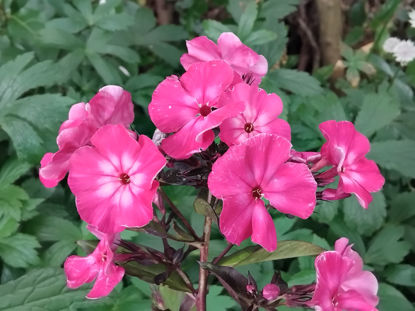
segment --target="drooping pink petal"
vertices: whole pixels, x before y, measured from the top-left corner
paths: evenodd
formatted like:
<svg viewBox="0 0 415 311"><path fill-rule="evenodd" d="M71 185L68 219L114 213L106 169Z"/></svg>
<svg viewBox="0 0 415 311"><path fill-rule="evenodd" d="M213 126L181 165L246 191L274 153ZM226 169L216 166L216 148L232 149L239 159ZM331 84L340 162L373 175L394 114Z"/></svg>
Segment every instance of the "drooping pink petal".
<svg viewBox="0 0 415 311"><path fill-rule="evenodd" d="M279 167L274 176L263 188L265 196L278 211L305 219L311 215L314 209L316 202L316 193L317 185L311 173L306 165L301 163L285 163Z"/></svg>
<svg viewBox="0 0 415 311"><path fill-rule="evenodd" d="M122 279L125 272L124 268L119 266L111 265L111 267L105 271L106 270L100 270L96 279L94 285L91 290L86 297L90 299L96 299L107 296Z"/></svg>
<svg viewBox="0 0 415 311"><path fill-rule="evenodd" d="M376 164L373 160L369 160L365 158L364 158L347 166L342 173L343 176L347 176L348 178L353 180L358 183L368 191L371 192L375 192L379 191L383 187L385 180L381 174Z"/></svg>
<svg viewBox="0 0 415 311"><path fill-rule="evenodd" d="M274 224L270 215L266 209L262 200L258 199L255 201L255 205L253 209L252 220L252 241L260 245L265 248L269 252L274 251L277 247L277 239L276 230Z"/></svg>
<svg viewBox="0 0 415 311"><path fill-rule="evenodd" d="M243 102L245 107L243 112L235 117L225 120L220 127L220 137L228 146L239 143L251 137L263 133L273 134L284 137L289 140L291 139L291 132L289 124L285 121L277 118L282 111L283 107L281 99L275 94L267 94L264 90L260 89L255 85L250 85L243 83L239 83L229 92L222 98L222 102L230 103L237 102Z"/></svg>
<svg viewBox="0 0 415 311"><path fill-rule="evenodd" d="M187 51L188 49L188 54L183 54L180 61L185 70L189 70L188 69L192 63L203 61L208 61L221 59L218 49L215 43L207 38L206 36L201 36L195 38L191 40L186 41Z"/></svg>
<svg viewBox="0 0 415 311"><path fill-rule="evenodd" d="M120 125L107 125L98 130L91 140L92 146L86 146L79 149L72 155L68 184L75 196L77 208L81 218L88 223L97 227L100 231L108 233L120 232L126 227L140 227L145 225L153 218L152 201L158 185L153 179L165 165L165 159L150 139L144 136L139 136L139 142L135 141L124 127Z"/></svg>
<svg viewBox="0 0 415 311"><path fill-rule="evenodd" d="M252 214L255 206L255 202L250 194L238 194L240 195L230 196L223 200L223 208L220 217L220 229L228 241L235 244L240 245L241 242L249 237L252 233Z"/></svg>
<svg viewBox="0 0 415 311"><path fill-rule="evenodd" d="M134 107L132 102L130 93L118 86L112 85L107 85L99 90L99 91L89 102L91 113L100 126L107 124L121 124L127 127L134 121Z"/></svg>
<svg viewBox="0 0 415 311"><path fill-rule="evenodd" d="M374 275L370 272L363 270L363 263L361 257L354 251L353 251L346 238L340 238L335 245L335 251L329 251L321 253L315 260L315 265L317 273L317 283L311 305L320 310L347 311L375 311L378 303L377 291L378 287L377 281Z"/></svg>
<svg viewBox="0 0 415 311"><path fill-rule="evenodd" d="M327 150L329 155L326 155L332 163L336 165L351 164L365 156L370 151L370 144L367 138L362 134L356 131L353 124L348 121L341 121L337 122L333 120L322 122L319 127L327 141L329 147Z"/></svg>
<svg viewBox="0 0 415 311"><path fill-rule="evenodd" d="M65 272L67 279L67 286L70 288L77 288L86 283L92 282L96 278L99 268L96 264L95 258L92 254L86 257L75 256L75 255L67 257L64 266Z"/></svg>

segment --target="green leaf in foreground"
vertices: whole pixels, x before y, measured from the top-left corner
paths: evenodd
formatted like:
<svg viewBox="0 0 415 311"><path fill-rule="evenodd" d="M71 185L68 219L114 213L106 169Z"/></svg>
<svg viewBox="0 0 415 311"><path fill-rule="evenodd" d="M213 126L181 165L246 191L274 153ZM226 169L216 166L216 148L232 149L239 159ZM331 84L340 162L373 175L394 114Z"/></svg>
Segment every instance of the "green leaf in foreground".
<svg viewBox="0 0 415 311"><path fill-rule="evenodd" d="M380 303L377 309L384 311L393 311L398 310L413 311L414 309L413 305L408 301L402 293L395 288L385 283L380 283L378 294L380 298Z"/></svg>
<svg viewBox="0 0 415 311"><path fill-rule="evenodd" d="M63 270L59 268L46 268L44 269L34 270L19 278L4 284L0 286L0 311L29 311L40 310L45 311L72 310L71 306L84 300L88 289L83 288L77 290L73 290L66 288L65 276Z"/></svg>
<svg viewBox="0 0 415 311"><path fill-rule="evenodd" d="M15 234L15 235L1 239L0 240L0 256L4 261L4 262L13 267L27 267L37 263L39 259L36 249L40 247L40 245L36 239L36 238L30 235L19 233Z"/></svg>
<svg viewBox="0 0 415 311"><path fill-rule="evenodd" d="M300 241L280 241L278 243L277 250L273 252L268 252L260 246L250 246L234 253L222 259L219 264L223 266L230 266L232 267L246 265L260 262L293 258L304 256L312 256L317 255L324 251L324 249L311 243Z"/></svg>

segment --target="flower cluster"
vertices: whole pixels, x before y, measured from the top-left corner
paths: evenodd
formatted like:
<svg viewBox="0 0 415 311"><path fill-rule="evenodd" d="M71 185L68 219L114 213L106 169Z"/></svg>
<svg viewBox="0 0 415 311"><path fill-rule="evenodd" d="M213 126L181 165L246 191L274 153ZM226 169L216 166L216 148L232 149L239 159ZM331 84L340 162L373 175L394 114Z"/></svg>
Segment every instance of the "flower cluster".
<svg viewBox="0 0 415 311"><path fill-rule="evenodd" d="M153 218L152 202L158 200L155 195L159 186L158 175L166 164L170 169L180 162L182 167L189 164L192 158L204 152L209 177L198 183L223 203L219 224L221 232L230 243L237 244L248 238L271 252L277 248L276 228L270 214L271 210L305 219L313 213L317 200L338 200L354 194L364 208L368 208L372 198L371 193L381 190L384 180L376 164L365 157L370 148L369 140L356 130L350 121L330 121L322 122L320 129L326 141L319 152L300 152L292 149L290 124L279 117L284 106L277 94L267 92L258 86L269 68L266 59L245 45L232 33L223 33L215 43L205 37L199 37L187 42L188 52L180 58L186 72L181 77L169 76L156 87L148 108L150 117L157 128L157 145L144 135L139 135L128 129L134 118L131 96L119 86L105 86L87 103L76 104L70 110L68 120L62 124L57 139L59 150L55 153L46 153L41 162L40 179L46 187L54 187L69 171L68 184L76 199L76 205L80 216L100 241L95 251L87 257L70 256L64 264L69 287L77 287L96 278L95 284L88 297L95 298L107 295L123 276L123 268L115 264L119 233L127 228L146 226ZM362 276L361 263L353 251L341 240L336 247L336 255L325 254L322 258L337 256L343 262L341 282L335 286L343 291L333 298L341 305L348 295L358 296L348 288L347 280ZM325 262L320 256L315 263L319 274L314 303L325 310L327 294L319 294L326 283ZM277 285L267 285L260 296L269 302L280 295ZM215 139L220 139L222 148L211 148L219 145ZM337 187L326 188L337 181ZM350 262L360 263L354 269ZM344 303L346 309L355 307Z"/></svg>

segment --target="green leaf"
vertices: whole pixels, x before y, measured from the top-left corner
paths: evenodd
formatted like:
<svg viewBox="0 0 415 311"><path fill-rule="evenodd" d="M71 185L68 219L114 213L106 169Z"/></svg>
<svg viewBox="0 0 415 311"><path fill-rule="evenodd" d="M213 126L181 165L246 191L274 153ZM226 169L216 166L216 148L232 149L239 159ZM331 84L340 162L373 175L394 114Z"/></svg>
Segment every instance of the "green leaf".
<svg viewBox="0 0 415 311"><path fill-rule="evenodd" d="M386 216L386 204L384 196L382 192L378 192L373 194L373 200L367 209L362 208L355 197L349 197L343 201L344 209L343 208L344 216L344 220L348 227L354 230L360 234L367 236L371 235L382 226L385 220Z"/></svg>
<svg viewBox="0 0 415 311"><path fill-rule="evenodd" d="M400 264L402 265L395 265L387 268L385 272L386 278L389 282L395 284L404 286L408 286L415 287L415 267L412 265L404 264Z"/></svg>
<svg viewBox="0 0 415 311"><path fill-rule="evenodd" d="M229 27L217 21L208 19L203 21L203 26L206 36L207 36L211 39L216 41L223 32L228 32L232 31Z"/></svg>
<svg viewBox="0 0 415 311"><path fill-rule="evenodd" d="M404 235L404 226L386 225L371 241L367 252L365 256L365 262L369 264L373 264L383 266L390 263L400 263L403 259L409 252L411 246L409 242L405 241L401 241Z"/></svg>
<svg viewBox="0 0 415 311"><path fill-rule="evenodd" d="M207 306L213 310L227 310L228 308L235 307L236 305L235 301L230 297L229 296L221 295L222 290L223 292L223 287L218 285L210 285L209 287L209 291L207 297Z"/></svg>
<svg viewBox="0 0 415 311"><path fill-rule="evenodd" d="M260 14L261 17L264 17L268 19L272 19L274 20L281 19L293 12L296 11L298 4L299 6L300 0L279 0L277 1L266 1L262 7Z"/></svg>
<svg viewBox="0 0 415 311"><path fill-rule="evenodd" d="M145 45L156 44L162 42L180 41L188 38L188 34L181 26L175 25L162 25L156 28L155 28L144 36L139 39L141 45Z"/></svg>
<svg viewBox="0 0 415 311"><path fill-rule="evenodd" d="M11 184L23 175L29 170L31 166L28 163L15 158L12 158L7 161L2 167L0 171L0 187L3 185L7 184Z"/></svg>
<svg viewBox="0 0 415 311"><path fill-rule="evenodd" d="M79 228L70 221L65 219L53 216L39 216L34 219L28 224L28 229L30 233L36 235L40 241L54 241L67 240L73 242L82 239L82 234Z"/></svg>
<svg viewBox="0 0 415 311"><path fill-rule="evenodd" d="M415 178L415 166L412 164L415 163L415 153L413 152L415 149L415 141L409 140L389 140L391 141L375 142L371 144L371 150L369 154L369 158L377 162L381 166L388 169L392 169L397 171L403 175L408 177Z"/></svg>
<svg viewBox="0 0 415 311"><path fill-rule="evenodd" d="M40 39L43 44L50 47L53 47L70 51L83 48L85 44L83 41L73 34L70 33L65 30L57 28L47 27L41 31L40 35Z"/></svg>
<svg viewBox="0 0 415 311"><path fill-rule="evenodd" d="M238 35L242 40L248 36L251 32L253 28L257 15L257 9L256 2L254 1L250 1L252 2L249 2L240 18L238 22L238 29L237 33Z"/></svg>
<svg viewBox="0 0 415 311"><path fill-rule="evenodd" d="M272 88L274 86L291 92L292 93L305 96L314 95L320 94L323 90L320 85L319 81L305 72L295 70L285 69L279 69L269 73L263 80L261 85L265 90L268 87Z"/></svg>
<svg viewBox="0 0 415 311"><path fill-rule="evenodd" d="M89 288L81 287L83 288L75 290L66 288L66 282L63 269L53 268L45 268L31 271L18 279L4 284L0 285L0 311L40 311L73 310L72 305L85 300L85 296Z"/></svg>
<svg viewBox="0 0 415 311"><path fill-rule="evenodd" d="M39 258L36 250L35 249L40 247L40 245L36 239L36 238L30 235L18 233L12 236L0 239L0 256L5 263L13 267L21 268L25 268L31 265L38 263Z"/></svg>
<svg viewBox="0 0 415 311"><path fill-rule="evenodd" d="M121 84L121 79L120 75L118 71L111 63L107 61L98 54L94 52L90 53L88 53L87 56L92 65L96 71L102 79L106 84Z"/></svg>
<svg viewBox="0 0 415 311"><path fill-rule="evenodd" d="M269 30L263 29L255 31L254 31L249 34L249 35L244 41L245 44L250 46L253 45L262 45L270 42L276 39L277 39L277 34L274 32Z"/></svg>
<svg viewBox="0 0 415 311"><path fill-rule="evenodd" d="M389 285L384 283L380 283L379 288L378 295L380 299L380 303L379 304L378 309L384 311L394 311L398 310L413 311L414 307L412 303L408 301L404 295L399 291L395 288Z"/></svg>
<svg viewBox="0 0 415 311"><path fill-rule="evenodd" d="M307 242L299 241L278 241L277 250L273 252L268 252L260 246L250 246L223 258L219 263L221 266L230 266L232 267L246 265L260 262L293 258L304 256L314 256L319 254L325 250L320 247Z"/></svg>
<svg viewBox="0 0 415 311"><path fill-rule="evenodd" d="M103 54L109 54L119 58L127 63L138 63L140 60L139 54L133 50L129 48L117 45L110 45L110 44L105 46L101 52Z"/></svg>
<svg viewBox="0 0 415 311"><path fill-rule="evenodd" d="M405 193L400 193L396 195L393 199L391 203L391 207L388 214L390 221L398 224L414 216L415 216L415 192L403 192Z"/></svg>
<svg viewBox="0 0 415 311"><path fill-rule="evenodd" d="M95 25L103 29L110 31L117 31L125 29L134 24L134 20L132 16L126 13L122 13L118 14L112 14L99 19L99 20L95 22Z"/></svg>
<svg viewBox="0 0 415 311"><path fill-rule="evenodd" d="M182 55L182 51L181 51L174 46L170 44L163 42L159 42L159 43L152 45L148 46L148 47L154 54L158 56L172 66L175 67L179 64L179 60L181 55Z"/></svg>
<svg viewBox="0 0 415 311"><path fill-rule="evenodd" d="M18 186L14 185L7 184L5 185L1 185L0 190L0 215L6 215L10 216L19 222L21 215L21 209L23 206L23 202L29 199L27 194L24 189Z"/></svg>
<svg viewBox="0 0 415 311"><path fill-rule="evenodd" d="M391 97L386 93L380 93L376 94L370 94L364 97L362 108L356 118L355 123L356 129L361 132L367 136L374 134L378 130L390 124L395 118L399 116L400 110L397 102Z"/></svg>
<svg viewBox="0 0 415 311"><path fill-rule="evenodd" d="M12 234L16 231L19 225L18 221L10 216L8 215L4 215L4 214L0 216L0 239L11 235Z"/></svg>
<svg viewBox="0 0 415 311"><path fill-rule="evenodd" d="M66 240L62 240L53 244L45 251L43 256L44 260L46 266L52 267L57 266L55 267L60 267L68 256L75 250L77 245L74 241Z"/></svg>

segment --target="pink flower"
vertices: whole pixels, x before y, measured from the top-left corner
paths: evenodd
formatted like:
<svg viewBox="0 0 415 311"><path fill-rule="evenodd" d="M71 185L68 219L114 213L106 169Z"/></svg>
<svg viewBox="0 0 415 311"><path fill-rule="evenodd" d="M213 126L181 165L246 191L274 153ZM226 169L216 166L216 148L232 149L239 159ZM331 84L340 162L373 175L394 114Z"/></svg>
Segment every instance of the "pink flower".
<svg viewBox="0 0 415 311"><path fill-rule="evenodd" d="M76 198L76 203L79 215L83 220L92 225L102 232L111 233L120 232L126 227L140 227L149 223L153 216L152 201L159 184L154 180L157 174L165 166L165 159L151 140L144 135L140 135L138 142L130 136L128 131L121 125L106 125L98 130L91 139L92 146L85 146L80 148L72 155L68 181L69 186Z"/></svg>
<svg viewBox="0 0 415 311"><path fill-rule="evenodd" d="M245 141L241 144L232 146L224 155L215 162L208 178L208 186L213 195L223 200L223 209L220 216L220 229L228 241L238 245L244 240L251 236L252 241L259 244L269 251L275 250L277 246L276 231L272 220L262 199L264 197L269 200L272 206L283 213L294 215L304 219L309 217L314 210L316 199L316 183L307 166L301 163L284 163L289 159L291 146L290 142L282 137L266 134L260 134Z"/></svg>
<svg viewBox="0 0 415 311"><path fill-rule="evenodd" d="M378 284L375 277L371 272L363 271L363 262L359 254L352 250L352 245L348 245L348 239L342 238L335 242L335 250L321 253L315 260L315 265L317 273L317 283L311 305L316 305L316 310L329 311L375 311L378 303L378 297L376 296L378 288Z"/></svg>
<svg viewBox="0 0 415 311"><path fill-rule="evenodd" d="M333 196L333 189L328 189L324 191L328 192L326 197L334 197L343 198L347 194L355 194L360 204L366 209L372 200L371 192L377 192L382 188L385 181L374 161L366 159L365 155L370 151L370 144L368 139L362 134L355 130L354 126L351 122L345 121L338 122L331 120L320 124L320 129L327 141L321 148L322 160L312 169L316 170L325 165L334 165L332 169L324 173L325 177L330 178L338 174L340 178L337 191L335 196Z"/></svg>
<svg viewBox="0 0 415 311"><path fill-rule="evenodd" d="M237 36L230 32L225 32L220 35L217 41L217 45L206 37L204 36L197 37L191 40L186 42L188 52L187 54L183 54L180 60L183 66L187 71L192 63L215 60L224 60L229 64L236 73L236 77L235 81L241 80L241 78L250 84L253 82L258 85L261 81L261 78L267 73L268 67L268 63L264 56L259 55L247 46L243 44Z"/></svg>
<svg viewBox="0 0 415 311"><path fill-rule="evenodd" d="M220 126L220 139L229 146L240 143L252 136L262 133L274 134L285 138L291 140L291 132L289 124L284 120L276 118L282 113L283 105L281 99L275 94L267 94L264 90L260 89L255 85L250 85L243 83L239 83L229 92L224 97L224 102L231 103L243 102L245 105L245 110L241 113L234 117L226 119Z"/></svg>
<svg viewBox="0 0 415 311"><path fill-rule="evenodd" d="M92 136L99 127L108 124L122 124L127 127L132 123L134 116L133 105L130 94L118 86L109 85L104 87L93 97L89 103L79 103L72 106L69 112L69 118L65 121L61 125L57 139L57 143L59 150L55 153L46 153L41 160L41 167L39 171L39 178L45 187L55 187L65 176L69 168L71 156L77 149L88 144Z"/></svg>
<svg viewBox="0 0 415 311"><path fill-rule="evenodd" d="M113 241L117 238L114 234L104 234L88 226L88 229L96 235L100 240L100 241L93 253L92 253L86 257L82 257L74 255L67 258L64 264L64 268L67 279L67 286L70 288L77 288L84 284L95 280L94 285L86 297L91 299L95 299L107 296L122 279L124 275L124 268L118 266L113 263L114 253L116 246Z"/></svg>
<svg viewBox="0 0 415 311"><path fill-rule="evenodd" d="M279 296L280 292L280 288L275 284L270 283L270 284L265 285L262 291L262 295L266 300L270 301L274 300Z"/></svg>
<svg viewBox="0 0 415 311"><path fill-rule="evenodd" d="M165 133L175 133L162 141L161 148L170 156L177 159L184 159L201 150L205 150L213 141L215 136L212 129L220 125L224 119L237 115L243 108L243 104L234 102L225 105L219 99L232 82L233 74L232 70L224 61L213 61L202 63L197 63L189 67L188 71L179 79L177 76L170 76L160 83L154 92L149 108L150 117L158 129Z"/></svg>

